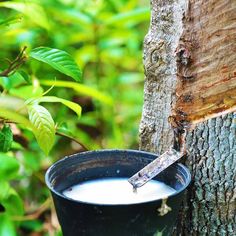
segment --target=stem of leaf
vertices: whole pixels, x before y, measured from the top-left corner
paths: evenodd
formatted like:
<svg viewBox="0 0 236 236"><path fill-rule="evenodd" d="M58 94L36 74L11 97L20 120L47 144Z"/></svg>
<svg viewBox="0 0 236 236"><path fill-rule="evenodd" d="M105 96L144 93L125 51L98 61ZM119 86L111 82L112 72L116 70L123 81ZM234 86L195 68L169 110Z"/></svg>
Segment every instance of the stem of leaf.
<svg viewBox="0 0 236 236"><path fill-rule="evenodd" d="M89 150L88 147L87 147L75 138L67 135L58 131L56 131L56 134L60 136L68 138L74 141L80 145L85 151L88 151Z"/></svg>
<svg viewBox="0 0 236 236"><path fill-rule="evenodd" d="M9 60L9 64L8 68L1 72L0 73L0 77L6 77L14 73L27 59L26 54L25 56L25 51L27 47L25 45L23 48L15 59L16 60L10 61Z"/></svg>

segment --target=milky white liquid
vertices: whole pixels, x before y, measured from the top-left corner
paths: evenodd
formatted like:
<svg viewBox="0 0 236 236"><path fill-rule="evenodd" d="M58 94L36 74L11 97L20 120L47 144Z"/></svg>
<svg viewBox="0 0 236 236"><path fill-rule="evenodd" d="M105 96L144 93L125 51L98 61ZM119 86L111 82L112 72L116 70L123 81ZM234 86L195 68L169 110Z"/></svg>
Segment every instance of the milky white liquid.
<svg viewBox="0 0 236 236"><path fill-rule="evenodd" d="M81 183L73 186L63 191L64 195L69 198L89 203L100 204L108 204L112 205L123 204L128 204L144 202L164 198L176 192L177 191L161 182L153 180L150 181L143 186L137 189L137 192L135 193L131 184L129 183L127 178L104 178L102 179L87 181Z"/></svg>

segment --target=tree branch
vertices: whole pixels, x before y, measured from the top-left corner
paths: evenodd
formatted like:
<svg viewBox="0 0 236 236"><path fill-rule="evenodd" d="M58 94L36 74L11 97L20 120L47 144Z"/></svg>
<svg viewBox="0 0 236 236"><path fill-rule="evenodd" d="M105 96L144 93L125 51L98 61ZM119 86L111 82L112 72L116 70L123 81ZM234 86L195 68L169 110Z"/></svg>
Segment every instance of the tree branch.
<svg viewBox="0 0 236 236"><path fill-rule="evenodd" d="M70 139L79 144L85 151L89 151L89 148L88 148L77 139L71 136L65 134L59 131L56 131L56 134L62 137L65 137Z"/></svg>
<svg viewBox="0 0 236 236"><path fill-rule="evenodd" d="M3 77L8 76L12 74L27 60L27 56L25 55L25 51L27 47L25 45L24 47L15 59L15 60L9 62L9 66L4 71L0 72L0 77Z"/></svg>

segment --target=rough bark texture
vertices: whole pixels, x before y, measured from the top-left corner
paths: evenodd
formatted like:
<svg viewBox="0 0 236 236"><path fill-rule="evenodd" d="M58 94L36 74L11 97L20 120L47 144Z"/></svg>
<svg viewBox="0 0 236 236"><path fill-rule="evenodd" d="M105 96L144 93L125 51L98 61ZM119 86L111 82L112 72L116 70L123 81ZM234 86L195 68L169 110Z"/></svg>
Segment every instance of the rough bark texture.
<svg viewBox="0 0 236 236"><path fill-rule="evenodd" d="M152 0L151 5L152 9L151 14L151 22L149 31L144 40L144 64L146 79L144 91L144 102L142 118L140 126L140 147L143 149L158 153L162 153L168 149L173 143L173 132L167 118L171 115L171 105L175 98L174 93L174 89L176 85L176 67L175 50L177 47L182 30L182 13L185 8L184 0L175 1L175 0L156 1Z"/></svg>
<svg viewBox="0 0 236 236"><path fill-rule="evenodd" d="M187 144L190 154L187 158L185 163L190 168L193 179L192 185L187 194L187 200L185 204L185 210L179 220L178 231L177 235L186 236L192 235L229 236L234 236L236 231L236 142L235 123L232 118L232 114L212 119L199 125L191 132L190 131L187 137Z"/></svg>
<svg viewBox="0 0 236 236"><path fill-rule="evenodd" d="M182 236L208 235L231 236L235 235L236 229L236 220L235 216L236 212L236 146L235 125L233 122L232 115L228 115L212 119L196 126L194 130L187 133L187 148L190 154L185 161L191 170L193 178L192 185L187 194L184 209L180 216L177 229L175 233ZM193 11L203 12L206 7L205 3L213 4L215 7L215 12L220 13L219 6L224 6L225 11L232 8L236 1L212 0L208 1L176 0L151 0L152 15L150 27L149 31L144 41L144 65L146 78L144 92L144 103L142 119L140 126L140 149L158 153L162 153L173 145L173 132L168 121L171 114L171 106L178 103L178 97L176 97L176 85L177 77L176 75L179 70L177 60L175 53L178 49L181 37L184 32L183 16L189 16L190 4L196 4ZM208 25L216 30L215 26L222 26L221 21L222 17L220 15L213 25ZM205 67L207 74L214 75L214 67ZM212 50L211 58L217 57L217 50ZM228 37L234 45L236 43L233 37ZM220 45L223 46L226 41L220 39ZM204 47L200 41L198 47ZM212 17L211 11L207 16ZM203 28L201 34L204 34L205 30ZM224 37L223 33L220 37Z"/></svg>

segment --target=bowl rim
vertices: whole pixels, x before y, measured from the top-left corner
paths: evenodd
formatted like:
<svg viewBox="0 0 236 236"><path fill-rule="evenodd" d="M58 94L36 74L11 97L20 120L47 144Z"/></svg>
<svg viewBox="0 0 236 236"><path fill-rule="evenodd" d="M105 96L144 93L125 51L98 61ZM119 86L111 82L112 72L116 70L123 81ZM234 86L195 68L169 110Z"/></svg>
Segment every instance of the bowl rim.
<svg viewBox="0 0 236 236"><path fill-rule="evenodd" d="M94 203L83 201L77 200L70 198L55 190L49 179L50 172L58 165L66 161L70 158L78 158L78 156L81 158L86 158L87 155L92 154L108 152L112 152L133 153L133 154L137 153L141 154L148 155L154 159L154 158L158 158L157 154L145 151L132 149L98 149L100 150L96 150L81 152L66 156L52 164L47 170L45 174L45 182L50 191L54 194L59 197L73 202L90 205L111 206L123 206L138 205L150 203L155 202L162 200L163 199L156 199L143 202L122 204L104 204ZM169 198L177 195L184 191L189 185L191 181L191 175L189 169L184 165L180 163L175 163L170 166L174 166L176 165L180 167L183 170L186 177L185 184L178 190L168 196L167 199ZM148 158L147 156L145 157Z"/></svg>

